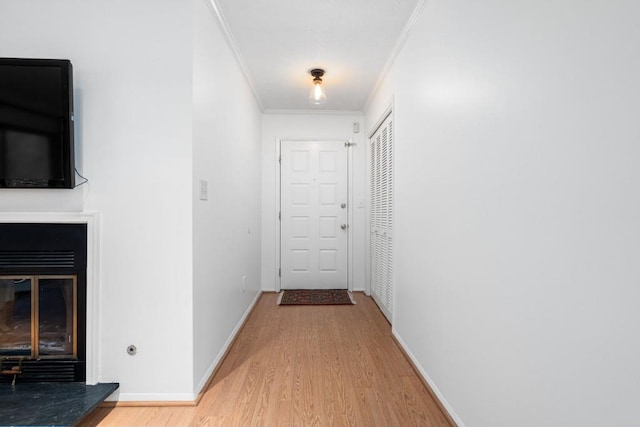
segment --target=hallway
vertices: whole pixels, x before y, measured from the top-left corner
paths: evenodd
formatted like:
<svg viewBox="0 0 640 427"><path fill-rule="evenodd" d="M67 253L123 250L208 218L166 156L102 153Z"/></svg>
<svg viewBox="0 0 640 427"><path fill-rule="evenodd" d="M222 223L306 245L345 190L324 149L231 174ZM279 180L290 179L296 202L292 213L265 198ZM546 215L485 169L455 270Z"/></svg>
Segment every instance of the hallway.
<svg viewBox="0 0 640 427"><path fill-rule="evenodd" d="M361 293L354 293L357 304L352 306L276 306L276 293L266 293L262 296L197 407L132 407L100 408L81 427L100 426L353 426L444 426L450 425L392 338L389 325L371 298Z"/></svg>

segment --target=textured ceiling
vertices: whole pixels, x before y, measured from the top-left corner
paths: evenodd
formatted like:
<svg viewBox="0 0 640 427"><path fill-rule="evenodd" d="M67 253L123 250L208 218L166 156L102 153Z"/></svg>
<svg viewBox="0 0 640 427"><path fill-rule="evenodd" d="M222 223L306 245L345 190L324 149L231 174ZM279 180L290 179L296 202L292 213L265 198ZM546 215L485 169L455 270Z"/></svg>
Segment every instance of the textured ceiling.
<svg viewBox="0 0 640 427"><path fill-rule="evenodd" d="M264 110L362 110L367 99L399 40L403 37L411 17L420 1L410 0L213 0L233 40ZM325 105L315 106L309 104L308 99L312 78L308 73L311 68L323 68L326 72L323 80L328 99Z"/></svg>

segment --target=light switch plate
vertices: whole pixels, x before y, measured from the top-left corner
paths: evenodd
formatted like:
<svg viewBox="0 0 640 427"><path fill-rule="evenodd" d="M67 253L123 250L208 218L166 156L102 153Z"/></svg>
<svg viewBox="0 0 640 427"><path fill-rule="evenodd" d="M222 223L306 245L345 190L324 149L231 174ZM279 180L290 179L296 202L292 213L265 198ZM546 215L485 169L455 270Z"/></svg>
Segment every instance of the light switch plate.
<svg viewBox="0 0 640 427"><path fill-rule="evenodd" d="M199 189L199 196L200 200L208 200L208 182L205 180L200 180Z"/></svg>

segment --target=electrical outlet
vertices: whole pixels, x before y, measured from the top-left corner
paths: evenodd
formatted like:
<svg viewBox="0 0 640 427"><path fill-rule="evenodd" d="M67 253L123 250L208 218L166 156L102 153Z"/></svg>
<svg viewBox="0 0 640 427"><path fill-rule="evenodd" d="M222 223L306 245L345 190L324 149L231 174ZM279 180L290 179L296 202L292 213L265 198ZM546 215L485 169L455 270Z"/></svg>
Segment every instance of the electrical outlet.
<svg viewBox="0 0 640 427"><path fill-rule="evenodd" d="M200 200L208 200L208 181L204 180L201 179L199 184L199 196Z"/></svg>

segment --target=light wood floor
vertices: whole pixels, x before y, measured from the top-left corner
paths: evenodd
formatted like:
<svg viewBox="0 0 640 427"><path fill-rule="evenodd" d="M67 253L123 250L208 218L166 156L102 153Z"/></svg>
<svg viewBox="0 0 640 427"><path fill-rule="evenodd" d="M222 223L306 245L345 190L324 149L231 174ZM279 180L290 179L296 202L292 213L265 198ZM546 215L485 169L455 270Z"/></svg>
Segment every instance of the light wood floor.
<svg viewBox="0 0 640 427"><path fill-rule="evenodd" d="M390 326L370 297L355 292L357 304L352 306L276 306L276 294L267 293L262 296L220 368L211 381L197 407L129 407L99 408L81 426L351 426L451 426L391 336Z"/></svg>

